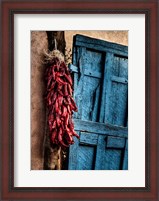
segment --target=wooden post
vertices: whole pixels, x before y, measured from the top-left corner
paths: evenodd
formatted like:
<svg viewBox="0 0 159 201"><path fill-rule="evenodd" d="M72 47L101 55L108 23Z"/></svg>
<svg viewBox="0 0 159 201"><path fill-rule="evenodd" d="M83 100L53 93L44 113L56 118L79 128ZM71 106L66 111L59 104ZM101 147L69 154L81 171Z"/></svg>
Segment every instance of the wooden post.
<svg viewBox="0 0 159 201"><path fill-rule="evenodd" d="M52 148L50 145L49 134L47 122L47 113L46 115L46 121L45 138L45 145L44 162L44 169L47 170L60 170L62 167L62 152L60 147L56 145L55 144ZM57 49L61 51L64 55L65 53L65 44L64 31L47 31L48 41L48 49L51 51L55 49L55 39L57 44Z"/></svg>

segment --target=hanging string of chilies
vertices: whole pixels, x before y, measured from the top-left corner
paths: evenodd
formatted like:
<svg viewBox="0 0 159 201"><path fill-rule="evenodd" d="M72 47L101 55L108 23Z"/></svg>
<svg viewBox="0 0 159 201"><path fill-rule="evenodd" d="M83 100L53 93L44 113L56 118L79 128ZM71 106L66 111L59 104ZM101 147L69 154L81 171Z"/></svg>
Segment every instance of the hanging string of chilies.
<svg viewBox="0 0 159 201"><path fill-rule="evenodd" d="M55 49L51 52L47 53L45 51L45 61L47 62L46 73L45 77L46 81L47 88L46 89L46 95L45 97L47 105L48 111L48 123L50 135L50 141L52 144L56 144L62 147L67 147L72 144L74 143L73 136L79 137L74 130L74 124L72 120L72 117L73 111L77 112L77 107L73 99L72 94L72 86L73 84L70 72L64 61L64 58L61 52Z"/></svg>

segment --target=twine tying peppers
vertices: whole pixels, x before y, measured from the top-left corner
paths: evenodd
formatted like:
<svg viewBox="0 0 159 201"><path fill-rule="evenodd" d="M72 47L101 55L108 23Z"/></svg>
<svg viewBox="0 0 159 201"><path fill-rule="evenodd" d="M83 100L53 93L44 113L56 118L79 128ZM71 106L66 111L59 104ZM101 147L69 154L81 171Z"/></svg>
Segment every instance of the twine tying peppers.
<svg viewBox="0 0 159 201"><path fill-rule="evenodd" d="M45 97L47 105L48 111L48 123L50 135L50 140L52 144L56 144L59 145L63 147L67 147L72 144L74 143L73 136L79 137L75 131L74 130L74 124L72 120L72 117L73 111L77 112L77 107L73 99L72 94L72 88L73 84L70 72L64 61L64 58L60 51L56 50L55 50L49 53L44 52L46 57L45 60L47 63L46 74L45 76L47 88L46 89L46 95Z"/></svg>

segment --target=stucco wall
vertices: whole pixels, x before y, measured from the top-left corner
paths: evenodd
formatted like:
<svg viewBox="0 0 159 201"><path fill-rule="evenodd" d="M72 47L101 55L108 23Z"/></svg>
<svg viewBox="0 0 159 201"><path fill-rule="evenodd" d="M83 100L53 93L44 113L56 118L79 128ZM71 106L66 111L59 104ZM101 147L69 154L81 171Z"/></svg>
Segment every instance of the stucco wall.
<svg viewBox="0 0 159 201"><path fill-rule="evenodd" d="M39 170L43 169L44 159L44 142L46 123L46 107L44 101L45 86L44 81L44 74L45 68L43 62L43 53L44 49L48 49L48 42L47 35L45 31L33 31L31 34L31 170ZM73 35L80 34L100 39L106 40L110 42L119 43L119 44L128 45L128 31L65 31L66 49L72 49L72 45ZM51 153L54 154L55 152ZM53 157L56 158L56 156Z"/></svg>
<svg viewBox="0 0 159 201"><path fill-rule="evenodd" d="M66 43L66 47L70 49L71 47L72 49L72 43L73 35L79 34L84 35L95 38L105 40L107 41L116 43L128 46L128 31L65 31L65 37Z"/></svg>
<svg viewBox="0 0 159 201"><path fill-rule="evenodd" d="M44 49L48 49L47 36L46 32L45 31L37 32L33 31L31 34L31 169L34 169L39 170L43 169L43 154L45 127L45 115L46 111L43 96L45 92L44 75L43 55L43 51Z"/></svg>

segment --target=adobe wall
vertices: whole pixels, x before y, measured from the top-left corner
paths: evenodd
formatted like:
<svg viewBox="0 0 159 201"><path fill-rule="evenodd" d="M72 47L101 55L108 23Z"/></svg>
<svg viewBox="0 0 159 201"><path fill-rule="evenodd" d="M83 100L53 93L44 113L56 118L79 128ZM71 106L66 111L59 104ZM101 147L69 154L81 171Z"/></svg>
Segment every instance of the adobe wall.
<svg viewBox="0 0 159 201"><path fill-rule="evenodd" d="M72 43L73 35L79 34L84 35L95 38L105 40L107 41L116 43L128 46L128 31L65 31L65 35L66 45L67 48L72 48Z"/></svg>

